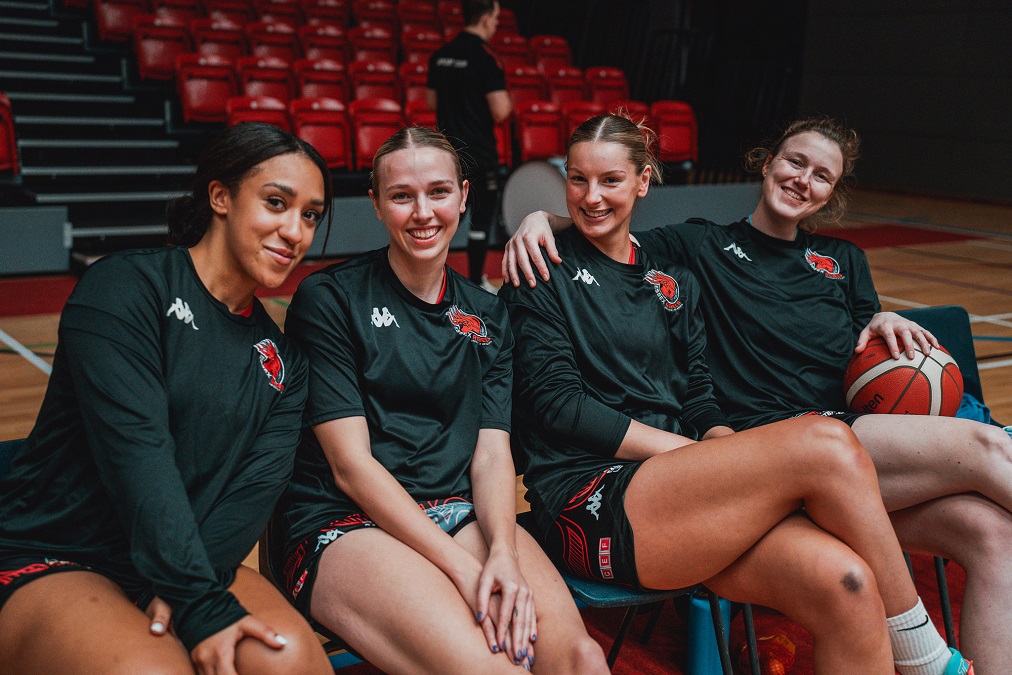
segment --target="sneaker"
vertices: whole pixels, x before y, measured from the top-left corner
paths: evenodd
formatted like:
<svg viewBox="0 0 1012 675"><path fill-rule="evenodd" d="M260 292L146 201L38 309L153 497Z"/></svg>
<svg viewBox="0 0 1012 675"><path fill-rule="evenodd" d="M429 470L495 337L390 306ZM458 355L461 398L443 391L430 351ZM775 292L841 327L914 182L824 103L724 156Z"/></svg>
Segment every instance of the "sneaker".
<svg viewBox="0 0 1012 675"><path fill-rule="evenodd" d="M950 660L943 674L944 675L974 675L974 671L972 666L972 662L964 659L959 651L949 648L951 655Z"/></svg>
<svg viewBox="0 0 1012 675"><path fill-rule="evenodd" d="M486 275L482 275L480 286L485 290L493 294L497 294L499 289L491 283Z"/></svg>
<svg viewBox="0 0 1012 675"><path fill-rule="evenodd" d="M1012 439L1012 425L1003 428L1003 429Z"/></svg>

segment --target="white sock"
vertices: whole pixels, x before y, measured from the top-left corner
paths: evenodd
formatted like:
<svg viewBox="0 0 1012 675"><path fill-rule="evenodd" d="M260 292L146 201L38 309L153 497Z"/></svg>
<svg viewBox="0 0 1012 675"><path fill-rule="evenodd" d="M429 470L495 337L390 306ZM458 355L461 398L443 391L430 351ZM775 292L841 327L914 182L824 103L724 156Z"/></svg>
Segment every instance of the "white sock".
<svg viewBox="0 0 1012 675"><path fill-rule="evenodd" d="M917 604L905 613L886 619L896 668L903 675L943 675L950 658L948 647L933 624L919 597Z"/></svg>

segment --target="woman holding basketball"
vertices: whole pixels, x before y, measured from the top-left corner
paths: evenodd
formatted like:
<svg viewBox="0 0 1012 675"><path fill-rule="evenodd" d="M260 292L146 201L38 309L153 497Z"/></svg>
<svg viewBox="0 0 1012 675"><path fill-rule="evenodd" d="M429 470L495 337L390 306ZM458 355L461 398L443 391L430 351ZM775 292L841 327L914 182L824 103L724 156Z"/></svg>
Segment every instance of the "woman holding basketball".
<svg viewBox="0 0 1012 675"><path fill-rule="evenodd" d="M1012 609L998 598L1012 597L1012 440L998 428L955 418L851 414L843 411L842 373L853 354L863 350L872 336L882 336L894 354L917 347L927 352L938 342L917 324L880 309L865 255L851 243L811 233L812 225L820 220L836 221L843 212L846 183L857 157L857 134L826 118L795 121L776 142L756 148L746 157L749 167L763 174L761 198L751 216L725 227L701 219L636 234L643 248L682 262L692 270L704 288L702 307L709 338L706 356L714 380L717 399L737 430L808 413L831 416L847 422L875 461L883 499L903 548L954 559L968 572L961 624L961 643L985 673L1012 669ZM569 220L547 214L529 216L509 245L503 273L513 284L521 284L518 266L529 284L536 284L528 254L545 280L550 274L538 245L543 244L553 262L560 258L548 227L565 228Z"/></svg>
<svg viewBox="0 0 1012 675"><path fill-rule="evenodd" d="M313 429L303 436L290 486L278 508L279 545L273 553L296 608L336 633L385 673L514 673L521 667L549 673L606 673L603 651L588 634L562 579L534 541L515 524L515 473L510 448L513 337L503 302L446 267L448 248L465 206L467 191L456 152L440 132L411 126L390 137L375 154L370 197L390 236L390 246L324 269L304 280L292 301L285 328L310 358L310 393L304 422Z"/></svg>
<svg viewBox="0 0 1012 675"><path fill-rule="evenodd" d="M240 564L255 544L291 471L307 389L306 365L253 295L259 287L278 287L304 256L331 201L330 177L325 162L312 147L284 131L261 123L229 127L206 148L194 176L192 193L170 204L168 220L173 247L109 255L84 273L62 313L53 370L38 421L0 490L0 673L308 673L329 673L328 661L311 629L266 579Z"/></svg>

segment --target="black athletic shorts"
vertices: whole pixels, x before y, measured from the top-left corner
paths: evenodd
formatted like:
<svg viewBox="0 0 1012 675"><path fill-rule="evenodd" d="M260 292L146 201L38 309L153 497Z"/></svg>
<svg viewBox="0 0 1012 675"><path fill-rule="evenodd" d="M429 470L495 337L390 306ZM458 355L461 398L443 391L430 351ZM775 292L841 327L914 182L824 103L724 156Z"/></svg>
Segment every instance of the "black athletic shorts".
<svg viewBox="0 0 1012 675"><path fill-rule="evenodd" d="M126 594L129 599L141 609L145 609L155 596L150 584L132 575L127 574L120 570L114 570L91 564L87 565L72 561L36 555L0 555L0 609L17 589L35 580L54 573L74 571L88 571L102 575L117 584Z"/></svg>
<svg viewBox="0 0 1012 675"><path fill-rule="evenodd" d="M821 410L795 410L793 411L776 411L763 413L745 420L739 420L733 424L736 430L741 430L745 428L749 429L785 420L806 416L819 416L837 419L852 427L855 421L865 414L841 411Z"/></svg>
<svg viewBox="0 0 1012 675"><path fill-rule="evenodd" d="M790 416L790 419L807 416L821 416L836 419L842 421L851 427L857 419L864 415L861 413L855 413L839 411L819 410L812 410L797 413Z"/></svg>
<svg viewBox="0 0 1012 675"><path fill-rule="evenodd" d="M311 620L310 600L320 559L325 548L341 536L355 530L370 527L377 527L374 522L361 513L355 513L336 519L320 529L317 534L301 543L285 560L282 575L282 582L294 605L307 619ZM452 537L465 526L476 519L472 501L459 497L423 501L417 504L429 518Z"/></svg>
<svg viewBox="0 0 1012 675"><path fill-rule="evenodd" d="M596 476L575 494L552 524L543 533L542 546L555 563L577 576L607 582L633 586L640 589L635 562L633 534L624 509L624 499L627 487L640 464L621 464L610 467Z"/></svg>

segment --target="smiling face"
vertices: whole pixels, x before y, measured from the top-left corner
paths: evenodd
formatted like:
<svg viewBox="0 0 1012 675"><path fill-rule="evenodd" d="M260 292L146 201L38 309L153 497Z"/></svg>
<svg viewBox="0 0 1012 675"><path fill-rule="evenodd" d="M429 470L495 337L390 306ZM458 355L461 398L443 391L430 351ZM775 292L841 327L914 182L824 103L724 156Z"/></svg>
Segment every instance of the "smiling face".
<svg viewBox="0 0 1012 675"><path fill-rule="evenodd" d="M627 241L633 207L637 199L646 195L649 187L651 167L647 166L640 173L630 159L628 149L619 143L604 141L588 141L573 144L569 149L567 161L567 205L569 213L579 231L593 242Z"/></svg>
<svg viewBox="0 0 1012 675"><path fill-rule="evenodd" d="M271 157L250 170L234 193L220 181L212 181L208 189L211 207L216 217L212 227L221 227L227 260L239 284L272 288L280 286L303 257L311 244L325 206L324 180L317 165L302 153L289 153Z"/></svg>
<svg viewBox="0 0 1012 675"><path fill-rule="evenodd" d="M409 146L383 155L374 169L378 178L376 189L369 191L378 217L386 225L390 238L390 255L392 260L405 263L429 261L442 265L466 204L467 182L460 184L453 156L447 150L425 146Z"/></svg>
<svg viewBox="0 0 1012 675"><path fill-rule="evenodd" d="M833 195L834 188L843 173L843 156L839 144L814 131L806 131L790 137L784 141L776 154L768 159L763 169L764 176L761 199L757 211L763 210L770 222L785 226L795 227L800 221L813 215L825 206Z"/></svg>

